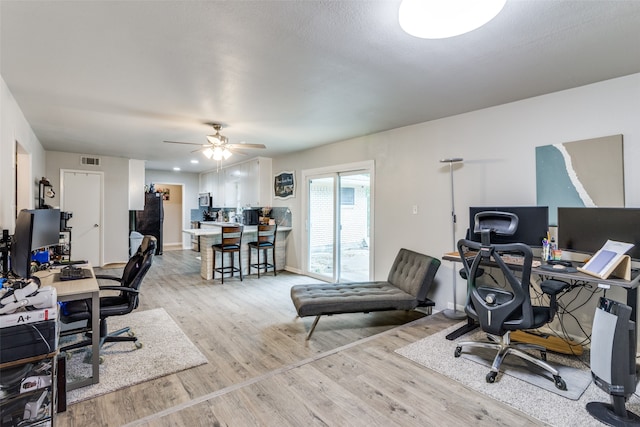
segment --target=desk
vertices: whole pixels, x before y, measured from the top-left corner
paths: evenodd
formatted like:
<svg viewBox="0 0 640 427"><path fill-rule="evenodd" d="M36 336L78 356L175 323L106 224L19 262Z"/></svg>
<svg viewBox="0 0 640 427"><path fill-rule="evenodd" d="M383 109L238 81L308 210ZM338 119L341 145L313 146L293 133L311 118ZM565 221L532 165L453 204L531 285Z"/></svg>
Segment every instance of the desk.
<svg viewBox="0 0 640 427"><path fill-rule="evenodd" d="M93 277L85 279L62 281L55 280L57 271L54 269L33 273L41 280L41 286L52 286L56 288L58 302L62 302L86 299L91 299L92 313L100 313L99 286L92 268L90 267ZM99 368L100 338L99 315L93 315L91 327L92 331L92 377L68 384L67 385L67 391L72 390L99 382Z"/></svg>
<svg viewBox="0 0 640 427"><path fill-rule="evenodd" d="M551 278L569 281L574 283L581 282L596 284L602 284L614 287L625 288L627 295L626 304L632 308L631 318L637 322L637 290L640 283L640 271L632 271L631 281L617 278L602 279L580 272L572 272L552 271L544 269L540 266L536 266L531 268L531 273L537 275L541 278ZM447 339L452 340L478 327L473 320L468 317L468 324L448 335ZM447 253L441 259L454 262L462 262L458 253ZM519 269L517 264L511 264L515 270Z"/></svg>

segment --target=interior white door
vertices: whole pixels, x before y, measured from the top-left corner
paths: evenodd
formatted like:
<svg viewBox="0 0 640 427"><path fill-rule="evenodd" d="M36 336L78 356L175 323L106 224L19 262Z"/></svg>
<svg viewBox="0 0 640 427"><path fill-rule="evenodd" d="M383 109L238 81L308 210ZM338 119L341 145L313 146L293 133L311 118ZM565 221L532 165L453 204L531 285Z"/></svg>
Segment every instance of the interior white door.
<svg viewBox="0 0 640 427"><path fill-rule="evenodd" d="M74 214L67 224L72 227L71 260L86 260L95 266L102 266L101 250L102 246L102 232L101 228L102 218L102 188L103 176L101 172L78 171L61 171L61 210Z"/></svg>

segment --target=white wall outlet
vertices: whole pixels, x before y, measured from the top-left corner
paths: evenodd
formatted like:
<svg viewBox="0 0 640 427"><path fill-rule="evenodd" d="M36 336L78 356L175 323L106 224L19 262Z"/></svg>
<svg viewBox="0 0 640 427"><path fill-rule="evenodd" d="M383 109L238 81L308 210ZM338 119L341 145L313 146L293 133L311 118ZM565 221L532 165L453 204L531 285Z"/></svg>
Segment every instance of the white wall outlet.
<svg viewBox="0 0 640 427"><path fill-rule="evenodd" d="M413 205L412 208L412 214L417 215L418 213L418 205Z"/></svg>

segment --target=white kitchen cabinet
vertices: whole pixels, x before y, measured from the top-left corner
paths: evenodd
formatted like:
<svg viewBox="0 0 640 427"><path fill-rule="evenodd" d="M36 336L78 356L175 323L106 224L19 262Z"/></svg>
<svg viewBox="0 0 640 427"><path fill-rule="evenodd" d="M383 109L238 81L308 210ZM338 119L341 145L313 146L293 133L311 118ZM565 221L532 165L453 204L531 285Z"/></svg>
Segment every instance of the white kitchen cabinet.
<svg viewBox="0 0 640 427"><path fill-rule="evenodd" d="M244 207L271 206L272 163L270 158L259 157L242 164L241 178L242 177L241 183L240 206Z"/></svg>
<svg viewBox="0 0 640 427"><path fill-rule="evenodd" d="M204 172L206 173L201 173L199 177L199 191L200 193L204 193L209 191L209 176L212 172Z"/></svg>
<svg viewBox="0 0 640 427"><path fill-rule="evenodd" d="M238 208L270 206L272 201L273 182L272 167L272 159L263 157L257 158L223 168L218 171L207 172L200 175L200 192L211 192L213 198L212 202L214 207Z"/></svg>
<svg viewBox="0 0 640 427"><path fill-rule="evenodd" d="M212 171L200 174L200 187L199 192L204 193L210 193L212 197L212 206L223 206L225 201L224 196L224 177L223 170L218 171Z"/></svg>
<svg viewBox="0 0 640 427"><path fill-rule="evenodd" d="M222 171L216 171L214 178L212 181L212 188L211 192L212 198L212 206L223 206L224 202L225 195L224 180L224 176Z"/></svg>
<svg viewBox="0 0 640 427"><path fill-rule="evenodd" d="M242 168L241 164L237 164L224 168L224 207L235 208L239 206L240 201L239 197L241 193L241 188L240 190L241 182Z"/></svg>

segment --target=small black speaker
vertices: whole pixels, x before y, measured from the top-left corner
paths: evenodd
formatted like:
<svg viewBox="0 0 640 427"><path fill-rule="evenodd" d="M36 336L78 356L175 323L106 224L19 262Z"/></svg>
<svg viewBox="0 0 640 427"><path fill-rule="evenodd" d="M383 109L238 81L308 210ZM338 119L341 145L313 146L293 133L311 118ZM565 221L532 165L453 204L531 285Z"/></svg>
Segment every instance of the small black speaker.
<svg viewBox="0 0 640 427"><path fill-rule="evenodd" d="M591 402L586 405L586 409L593 417L610 426L617 426L640 425L640 417L626 409L625 405L626 401L635 391L637 383L637 368L635 360L636 346L636 335L635 322L631 320L632 308L619 302L605 298L600 298L595 311L592 330L590 363L593 381L600 388L609 394L611 398L611 404L600 402Z"/></svg>

